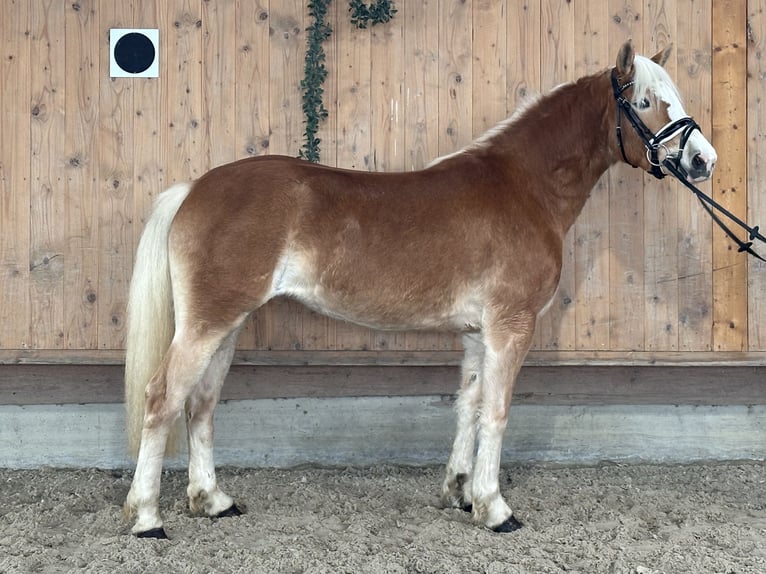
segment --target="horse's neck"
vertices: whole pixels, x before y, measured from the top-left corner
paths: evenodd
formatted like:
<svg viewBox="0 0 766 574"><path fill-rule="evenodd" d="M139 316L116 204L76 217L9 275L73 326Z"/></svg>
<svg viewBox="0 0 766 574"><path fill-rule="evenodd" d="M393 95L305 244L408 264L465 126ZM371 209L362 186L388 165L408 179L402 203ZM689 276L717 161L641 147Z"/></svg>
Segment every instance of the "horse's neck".
<svg viewBox="0 0 766 574"><path fill-rule="evenodd" d="M614 155L609 142L609 137L614 137L612 118L614 111L608 99L611 95L609 80L605 73L584 78L575 83L563 86L541 99L519 126L519 131L513 136L517 142L528 142L524 150L517 150L534 163L534 169L541 184L534 186L551 213L558 221L563 234L573 224L598 180L614 161Z"/></svg>

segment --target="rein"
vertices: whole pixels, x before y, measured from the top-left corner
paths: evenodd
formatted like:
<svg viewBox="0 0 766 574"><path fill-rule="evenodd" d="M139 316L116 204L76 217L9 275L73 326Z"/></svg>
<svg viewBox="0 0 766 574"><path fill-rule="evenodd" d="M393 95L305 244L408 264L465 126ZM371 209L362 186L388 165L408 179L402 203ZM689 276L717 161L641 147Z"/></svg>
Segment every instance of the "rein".
<svg viewBox="0 0 766 574"><path fill-rule="evenodd" d="M672 121L655 134L644 124L629 101L623 96L623 92L634 85L633 81L620 86L617 78L616 69L612 69L611 78L617 108L616 134L619 148L624 162L634 167L638 167L627 158L622 140L621 117L625 115L646 148L647 159L651 166L650 173L659 180L667 175L662 171L662 166L693 193L713 220L738 247L738 252L745 252L766 263L766 259L752 249L754 239L766 243L766 237L760 233L758 225L751 227L688 181L686 172L681 165L681 159L685 145L694 130L701 130L698 124L689 116ZM715 209L733 223L748 233L749 241L743 241L733 232L715 212ZM665 144L680 134L679 151L674 155L670 154ZM663 159L659 159L661 150L664 152Z"/></svg>

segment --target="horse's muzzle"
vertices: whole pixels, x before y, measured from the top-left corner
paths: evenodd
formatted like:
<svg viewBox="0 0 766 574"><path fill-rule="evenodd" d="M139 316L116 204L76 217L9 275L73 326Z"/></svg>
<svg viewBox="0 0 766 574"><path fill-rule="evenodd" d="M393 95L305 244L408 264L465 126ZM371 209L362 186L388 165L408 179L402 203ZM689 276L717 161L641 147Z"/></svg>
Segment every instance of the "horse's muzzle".
<svg viewBox="0 0 766 574"><path fill-rule="evenodd" d="M717 159L716 155L703 152L699 152L691 158L689 167L685 169L688 181L694 183L704 181L710 178L713 172Z"/></svg>

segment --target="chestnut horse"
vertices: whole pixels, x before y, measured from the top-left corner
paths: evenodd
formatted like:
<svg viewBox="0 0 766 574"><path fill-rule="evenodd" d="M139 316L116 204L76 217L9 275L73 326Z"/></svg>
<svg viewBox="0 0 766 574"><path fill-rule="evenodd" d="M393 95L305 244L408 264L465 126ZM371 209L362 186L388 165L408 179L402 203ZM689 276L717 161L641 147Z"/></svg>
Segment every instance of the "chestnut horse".
<svg viewBox="0 0 766 574"><path fill-rule="evenodd" d="M129 298L126 382L129 433L138 452L135 476L125 504L126 515L137 517L132 532L138 536L166 537L158 505L163 458L171 428L185 409L189 451L189 499L191 511L214 517L239 513L234 501L217 484L212 454L213 414L244 321L256 309L278 296L290 297L325 315L378 329L454 330L463 333L465 355L457 407L457 430L442 489L444 504L471 511L476 522L499 532L520 527L500 493L498 479L501 449L515 379L530 346L536 321L554 296L561 272L563 240L602 173L620 160L663 177L662 161L673 161L690 181L701 181L711 176L717 154L684 111L677 90L663 67L669 48L650 59L636 55L629 41L619 50L615 67L561 86L536 99L464 149L436 161L423 170L406 173L368 173L326 167L287 157L269 156L246 159L212 169L193 184L178 184L160 196L139 244Z"/></svg>

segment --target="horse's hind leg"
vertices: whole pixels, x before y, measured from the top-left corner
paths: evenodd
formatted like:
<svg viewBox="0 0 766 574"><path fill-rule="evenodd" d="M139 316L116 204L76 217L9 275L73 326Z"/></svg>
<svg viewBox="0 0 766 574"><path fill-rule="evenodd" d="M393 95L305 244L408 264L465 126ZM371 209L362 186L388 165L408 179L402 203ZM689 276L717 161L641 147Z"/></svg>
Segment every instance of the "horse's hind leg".
<svg viewBox="0 0 766 574"><path fill-rule="evenodd" d="M442 500L446 505L471 511L472 502L471 491L471 477L478 419L477 418L481 391L484 354L484 345L479 334L468 334L463 336L464 357L462 364L462 375L461 386L456 404L457 428L452 450L447 466L445 479L442 489Z"/></svg>
<svg viewBox="0 0 766 574"><path fill-rule="evenodd" d="M145 414L140 447L134 478L125 505L125 511L128 516L137 516L132 532L140 537L165 538L159 507L160 480L165 449L170 430L183 409L186 401L192 390L203 377L212 357L221 343L221 335L211 335L195 337L178 331L160 366L147 385Z"/></svg>
<svg viewBox="0 0 766 574"><path fill-rule="evenodd" d="M213 357L202 380L193 390L186 402L186 419L189 449L189 484L187 490L191 512L203 512L209 516L229 516L241 513L230 496L221 491L217 483L213 455L213 414L220 397L220 391L234 354L239 328L225 339Z"/></svg>

